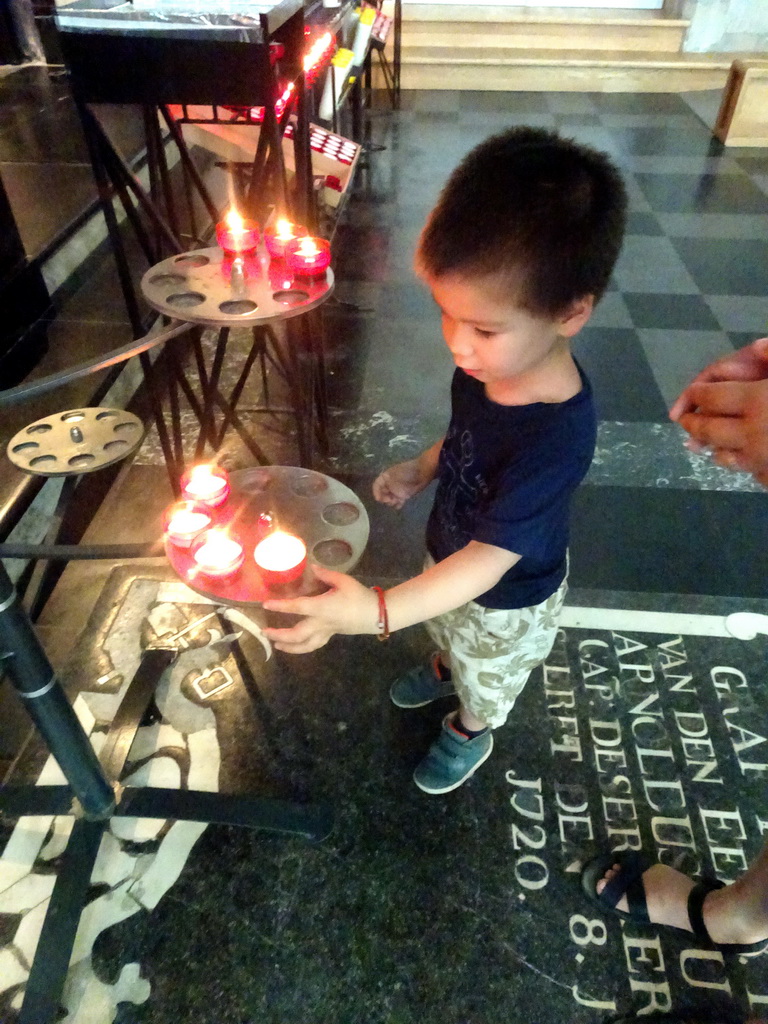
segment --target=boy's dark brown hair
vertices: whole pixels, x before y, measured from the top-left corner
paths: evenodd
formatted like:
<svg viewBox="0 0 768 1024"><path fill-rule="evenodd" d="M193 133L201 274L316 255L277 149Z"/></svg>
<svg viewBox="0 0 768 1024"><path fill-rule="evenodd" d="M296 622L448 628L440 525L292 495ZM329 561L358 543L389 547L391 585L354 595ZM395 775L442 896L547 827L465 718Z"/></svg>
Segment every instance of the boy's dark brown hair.
<svg viewBox="0 0 768 1024"><path fill-rule="evenodd" d="M417 270L431 278L453 273L490 280L514 294L517 302L534 315L558 316L576 300L592 294L597 301L606 289L622 243L626 214L626 193L620 174L606 155L541 128L516 127L487 139L468 154L450 176L422 232L416 256Z"/></svg>

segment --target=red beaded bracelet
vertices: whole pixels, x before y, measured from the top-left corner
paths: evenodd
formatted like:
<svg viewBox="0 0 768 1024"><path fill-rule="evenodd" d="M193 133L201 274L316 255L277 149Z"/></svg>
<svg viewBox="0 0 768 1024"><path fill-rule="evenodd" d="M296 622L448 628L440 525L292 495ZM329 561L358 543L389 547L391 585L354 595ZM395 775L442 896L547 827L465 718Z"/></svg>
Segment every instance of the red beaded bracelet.
<svg viewBox="0 0 768 1024"><path fill-rule="evenodd" d="M379 631L376 638L381 641L387 640L390 636L388 616L384 590L378 586L373 586L371 589L376 592L378 599L378 617L377 626Z"/></svg>

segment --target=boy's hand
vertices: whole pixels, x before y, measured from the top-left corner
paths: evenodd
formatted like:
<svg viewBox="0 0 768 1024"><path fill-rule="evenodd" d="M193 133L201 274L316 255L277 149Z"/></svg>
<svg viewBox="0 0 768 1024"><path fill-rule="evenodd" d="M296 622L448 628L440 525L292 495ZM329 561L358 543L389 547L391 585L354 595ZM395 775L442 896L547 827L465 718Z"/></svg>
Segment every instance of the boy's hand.
<svg viewBox="0 0 768 1024"><path fill-rule="evenodd" d="M378 620L378 598L375 592L367 588L348 575L318 566L312 566L312 570L317 578L331 587L329 591L318 596L290 599L265 601L263 607L267 610L301 615L306 617L290 628L264 628L263 633L273 642L276 649L290 653L307 653L324 646L335 633L346 634L376 633Z"/></svg>
<svg viewBox="0 0 768 1024"><path fill-rule="evenodd" d="M373 494L376 500L397 509L402 508L406 501L427 487L433 478L425 472L420 459L414 459L394 465L383 471L376 479L373 484Z"/></svg>

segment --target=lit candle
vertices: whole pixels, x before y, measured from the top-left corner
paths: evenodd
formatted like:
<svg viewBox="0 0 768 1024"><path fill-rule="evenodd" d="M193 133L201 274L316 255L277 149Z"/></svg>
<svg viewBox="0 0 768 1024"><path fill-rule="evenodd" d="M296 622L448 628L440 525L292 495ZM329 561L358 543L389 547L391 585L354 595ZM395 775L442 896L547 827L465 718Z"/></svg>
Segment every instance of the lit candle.
<svg viewBox="0 0 768 1024"><path fill-rule="evenodd" d="M181 483L183 497L189 501L198 502L210 508L215 508L221 505L226 499L230 490L226 472L223 468L208 464L193 466L182 478Z"/></svg>
<svg viewBox="0 0 768 1024"><path fill-rule="evenodd" d="M296 275L306 277L317 277L323 275L330 263L330 244L327 240L320 238L305 237L289 243L285 247L285 259L290 270Z"/></svg>
<svg viewBox="0 0 768 1024"><path fill-rule="evenodd" d="M219 247L227 253L234 255L251 252L258 246L259 238L259 225L255 221L244 219L235 208L231 208L223 220L216 227L216 236Z"/></svg>
<svg viewBox="0 0 768 1024"><path fill-rule="evenodd" d="M265 583L269 586L289 583L299 579L303 574L306 563L306 546L299 538L280 530L275 530L257 544L254 551L254 558Z"/></svg>
<svg viewBox="0 0 768 1024"><path fill-rule="evenodd" d="M279 218L274 226L267 227L264 234L267 251L273 259L284 259L286 245L296 239L307 235L307 230L304 226L293 223L284 218Z"/></svg>
<svg viewBox="0 0 768 1024"><path fill-rule="evenodd" d="M178 548L189 548L194 538L211 525L211 517L208 510L203 506L192 501L180 501L171 506L166 513L164 519L164 531L168 541Z"/></svg>
<svg viewBox="0 0 768 1024"><path fill-rule="evenodd" d="M244 549L240 542L222 530L212 529L202 534L193 544L191 552L197 571L212 579L225 580L235 575L242 566L244 559Z"/></svg>

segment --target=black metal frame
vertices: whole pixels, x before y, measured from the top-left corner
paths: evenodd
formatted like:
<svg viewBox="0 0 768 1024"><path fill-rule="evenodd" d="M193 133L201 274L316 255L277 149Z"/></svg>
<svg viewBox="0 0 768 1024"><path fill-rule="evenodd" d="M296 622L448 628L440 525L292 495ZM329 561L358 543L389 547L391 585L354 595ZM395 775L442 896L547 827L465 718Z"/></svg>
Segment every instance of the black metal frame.
<svg viewBox="0 0 768 1024"><path fill-rule="evenodd" d="M250 123L255 105L264 109L259 141L242 200L244 212L263 220L268 202L314 230L317 224L309 139L309 112L300 52L303 44L303 17L299 12L272 31L269 14L259 15L258 39L248 43L199 38L123 36L68 29L60 35L127 311L135 338L140 338L150 326L132 274L124 239L113 204L117 199L148 267L170 255L205 246L220 215L184 140L182 124L199 120L190 105L211 103L210 122L231 122L233 114L224 112L225 103L234 105ZM198 399L177 346L167 349L168 374L158 377L146 352L139 353L151 411L172 486L176 489L185 465L180 424L180 395L201 424L196 453L200 454L207 441L216 449L228 424L234 427L256 460L269 461L241 424L234 406L240 391L227 403L216 386L210 387L200 342L200 329L190 326L188 340L204 398ZM142 107L149 188L144 187L117 148L98 113L99 103L133 104ZM279 89L276 69L271 59L271 44L278 38L286 47L284 66L295 88L279 120L275 112ZM297 183L293 196L289 192L282 148L283 134L292 119ZM183 188L178 201L173 191L166 145L174 144L179 156ZM264 370L271 336L260 327L251 352ZM312 446L301 427L307 412L295 406L302 460L308 462ZM217 407L224 415L224 430L217 429L213 416ZM195 207L202 206L209 221L201 226ZM170 427L163 414L163 391L168 401ZM219 337L222 353L227 339Z"/></svg>
<svg viewBox="0 0 768 1024"><path fill-rule="evenodd" d="M132 281L125 248L111 203L118 198L149 266L186 249L204 247L220 214L184 141L182 124L199 122L228 123L234 108L247 123L256 123L252 110L263 106L263 121L245 200L246 213L261 215L267 200L311 228L316 224L306 90L299 49L303 41L303 18L296 16L283 28L289 52L284 63L295 89L279 119L275 113L280 88L271 55L272 36L268 14L259 15L260 42L241 43L199 39L128 37L68 31L62 32L62 45L89 152L131 322L137 337L144 332L137 292ZM103 103L140 105L143 114L149 189L144 188L115 146L100 119L96 105ZM168 139L177 149L182 168L184 206L190 234L186 246L181 213L173 195L161 119ZM296 202L290 201L282 150L283 135L291 115L295 113ZM200 229L195 212L195 201L201 202L211 222ZM210 105L210 116L203 119L189 109L193 104ZM159 71L153 66L161 60L170 66ZM113 70L113 63L127 65Z"/></svg>
<svg viewBox="0 0 768 1024"><path fill-rule="evenodd" d="M393 33L393 57L391 63L387 57L385 45L379 44L376 40L372 40L370 49L371 53L376 52L387 92L393 110L399 109L401 100L401 50L402 28L402 0L394 0ZM370 64L367 71L370 77ZM368 88L370 89L370 78L369 76Z"/></svg>
<svg viewBox="0 0 768 1024"><path fill-rule="evenodd" d="M13 816L73 814L75 821L52 894L25 991L18 1024L51 1024L59 1018L60 1001L78 925L103 834L113 816L183 820L241 826L301 836L312 841L322 841L332 830L332 811L326 806L247 796L153 788L140 789L118 785L134 738L164 672L171 666L179 651L171 646L146 650L112 722L100 758L96 756L33 629L4 566L0 560L0 658L7 675L66 778L68 786L6 786L0 789L0 811Z"/></svg>

